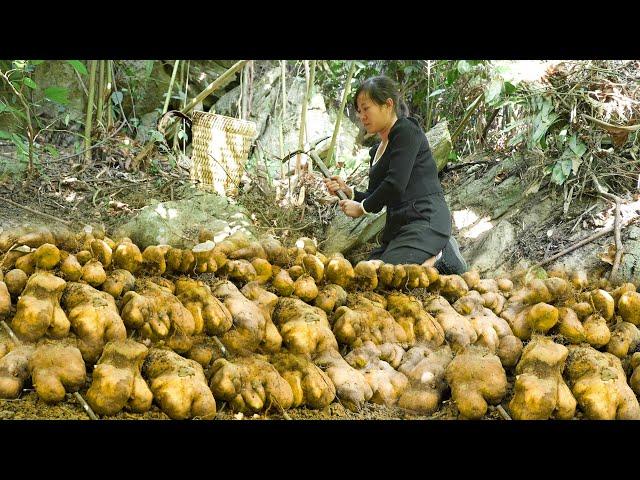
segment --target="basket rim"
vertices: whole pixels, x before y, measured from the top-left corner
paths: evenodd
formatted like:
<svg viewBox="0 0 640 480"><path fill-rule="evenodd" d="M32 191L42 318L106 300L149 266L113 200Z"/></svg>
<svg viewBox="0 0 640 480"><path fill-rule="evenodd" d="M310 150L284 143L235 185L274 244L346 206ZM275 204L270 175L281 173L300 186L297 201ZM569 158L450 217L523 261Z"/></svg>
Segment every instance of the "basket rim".
<svg viewBox="0 0 640 480"><path fill-rule="evenodd" d="M257 126L256 122L250 120L246 120L219 114L215 113L208 112L197 110L193 112L194 117L197 113L198 116L211 116L218 117L239 123L243 123L248 125Z"/></svg>

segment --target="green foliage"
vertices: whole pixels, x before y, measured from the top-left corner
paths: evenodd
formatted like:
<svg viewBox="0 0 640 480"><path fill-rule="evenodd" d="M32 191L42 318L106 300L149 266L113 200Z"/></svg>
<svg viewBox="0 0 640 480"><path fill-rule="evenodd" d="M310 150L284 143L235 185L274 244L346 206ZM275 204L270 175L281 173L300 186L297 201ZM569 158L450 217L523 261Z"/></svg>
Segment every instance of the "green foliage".
<svg viewBox="0 0 640 480"><path fill-rule="evenodd" d="M69 93L68 89L63 87L57 87L53 86L45 89L44 94L46 98L54 102L58 103L62 105L68 105L69 101L68 97Z"/></svg>
<svg viewBox="0 0 640 480"><path fill-rule="evenodd" d="M551 168L551 181L558 185L563 185L571 175L576 176L578 172L579 168L582 163L582 156L586 153L587 149L586 145L576 138L578 137L574 134L570 138L569 142L562 155L554 164Z"/></svg>
<svg viewBox="0 0 640 480"><path fill-rule="evenodd" d="M88 72L86 67L82 61L76 60L68 60L67 62L80 74L84 75L88 75Z"/></svg>

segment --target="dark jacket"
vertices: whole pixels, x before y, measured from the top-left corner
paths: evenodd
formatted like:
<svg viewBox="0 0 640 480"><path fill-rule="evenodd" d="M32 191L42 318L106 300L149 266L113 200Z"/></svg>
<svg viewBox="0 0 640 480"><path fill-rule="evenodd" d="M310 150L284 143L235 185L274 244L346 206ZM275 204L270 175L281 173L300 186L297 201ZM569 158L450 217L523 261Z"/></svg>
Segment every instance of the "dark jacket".
<svg viewBox="0 0 640 480"><path fill-rule="evenodd" d="M366 192L354 191L354 200L362 202L366 211L376 213L387 207L387 219L382 239L383 243L387 243L398 235L402 227L410 223L418 223L413 229L425 230L424 235L429 235L428 229L447 236L451 235L451 215L445 200L438 176L437 167L432 155L426 136L416 120L412 118L399 118L389 132L389 141L384 153L375 164L371 166L369 173L369 184ZM370 159L374 159L378 144L370 149ZM407 245L419 248L414 237Z"/></svg>

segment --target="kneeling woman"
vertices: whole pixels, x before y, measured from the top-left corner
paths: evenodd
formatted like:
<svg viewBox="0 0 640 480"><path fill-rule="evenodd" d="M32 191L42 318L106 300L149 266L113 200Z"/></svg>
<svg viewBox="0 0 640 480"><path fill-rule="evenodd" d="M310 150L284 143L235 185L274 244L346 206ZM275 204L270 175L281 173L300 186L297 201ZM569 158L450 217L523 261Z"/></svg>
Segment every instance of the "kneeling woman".
<svg viewBox="0 0 640 480"><path fill-rule="evenodd" d="M408 116L408 108L401 98L394 82L385 76L368 78L356 91L354 101L359 118L368 133L377 133L382 141L370 150L369 186L366 192L361 192L349 187L338 175L324 181L328 189L335 196L340 189L352 200L340 200L340 207L347 216L357 218L365 214L380 212L385 205L387 209L386 223L381 240L383 244L372 252L370 259L378 259L391 264L418 264L433 265L443 274L460 274L466 272L467 266L451 233L451 214L444 197L435 163L425 134L416 120Z"/></svg>

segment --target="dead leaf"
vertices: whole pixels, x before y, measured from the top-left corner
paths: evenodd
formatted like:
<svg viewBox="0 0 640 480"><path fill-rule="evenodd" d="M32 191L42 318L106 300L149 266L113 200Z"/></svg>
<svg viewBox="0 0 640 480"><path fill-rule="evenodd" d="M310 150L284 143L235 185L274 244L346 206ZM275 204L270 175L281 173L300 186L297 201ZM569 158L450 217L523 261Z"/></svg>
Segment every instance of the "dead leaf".
<svg viewBox="0 0 640 480"><path fill-rule="evenodd" d="M615 258L616 253L616 249L615 244L609 244L607 251L603 253L600 253L599 258L604 262L608 264L613 265Z"/></svg>

